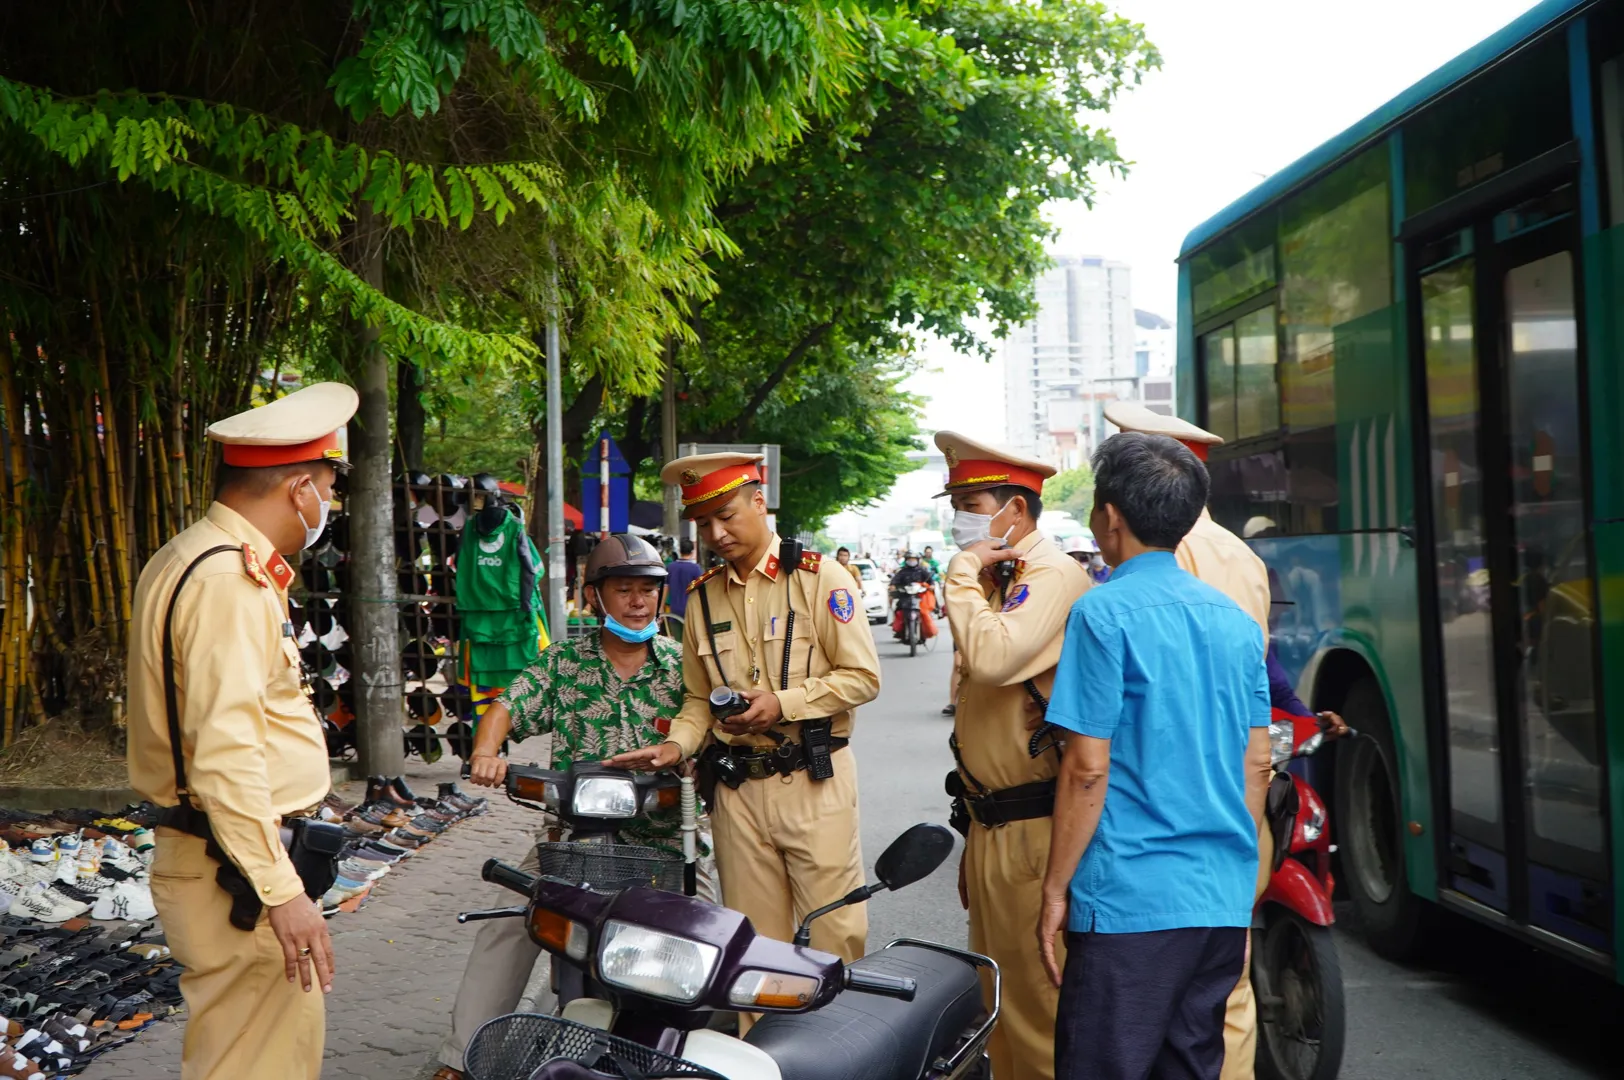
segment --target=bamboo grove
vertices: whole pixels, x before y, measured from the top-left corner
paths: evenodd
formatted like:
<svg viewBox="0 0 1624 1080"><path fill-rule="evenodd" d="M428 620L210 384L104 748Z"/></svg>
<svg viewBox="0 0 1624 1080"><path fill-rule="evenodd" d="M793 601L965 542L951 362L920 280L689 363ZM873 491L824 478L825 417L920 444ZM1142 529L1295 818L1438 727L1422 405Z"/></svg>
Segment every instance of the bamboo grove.
<svg viewBox="0 0 1624 1080"><path fill-rule="evenodd" d="M123 659L135 583L147 558L209 505L215 460L203 432L210 421L277 394L285 379L341 378L365 389L379 362L408 373L419 392L392 424L457 409L500 387L539 403L541 322L549 305L561 310L569 420L583 430L637 412L681 357L690 431L710 430L708 383L761 388L735 396L766 416L826 383L872 387L854 397L900 416L884 471L902 467L914 408L893 385L903 321L953 325L989 297L1000 324L1025 312L1047 229L1037 209L1045 199L1089 194L1088 167L1120 167L1113 143L1079 121L1157 62L1140 29L1089 0L556 0L165 1L130 10L98 0L63 0L55 5L0 5L0 751L24 728L66 713L90 729L122 723ZM916 311L890 302L848 312L811 288L827 274L814 262L761 258L807 228L777 209L799 185L836 205L870 134L916 114L919 136L873 164L895 182L935 187L968 227L947 235L927 199L909 216L937 232L938 247L867 288L877 296L949 296L951 310ZM979 108L965 145L1020 171L967 159L966 177L990 177L972 202L913 147L940 154ZM835 328L794 354L803 371L776 392L784 350L766 334L769 310L789 336L804 307ZM763 300L721 304L721 284L754 274ZM963 262L952 245L1019 251L1018 257ZM916 237L875 236L874 251L918 246ZM828 277L821 291L840 298L853 288ZM854 250L844 262L881 265ZM367 448L402 444L366 435Z"/></svg>

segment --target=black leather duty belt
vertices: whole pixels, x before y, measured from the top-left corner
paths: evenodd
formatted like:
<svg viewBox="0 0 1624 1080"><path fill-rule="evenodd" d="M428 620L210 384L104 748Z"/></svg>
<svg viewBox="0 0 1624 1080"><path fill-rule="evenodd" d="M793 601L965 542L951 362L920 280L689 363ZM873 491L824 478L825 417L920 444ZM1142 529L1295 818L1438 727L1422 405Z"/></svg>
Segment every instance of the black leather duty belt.
<svg viewBox="0 0 1624 1080"><path fill-rule="evenodd" d="M762 750L753 748L729 747L725 752L731 764L744 779L764 779L777 775L788 776L808 766L807 757L800 743L786 741L775 748ZM833 737L830 741L830 751L838 751L849 745L849 738Z"/></svg>
<svg viewBox="0 0 1624 1080"><path fill-rule="evenodd" d="M971 820L976 824L989 829L1017 821L1052 816L1056 791L1056 780L1050 779L977 795L966 792L961 797Z"/></svg>

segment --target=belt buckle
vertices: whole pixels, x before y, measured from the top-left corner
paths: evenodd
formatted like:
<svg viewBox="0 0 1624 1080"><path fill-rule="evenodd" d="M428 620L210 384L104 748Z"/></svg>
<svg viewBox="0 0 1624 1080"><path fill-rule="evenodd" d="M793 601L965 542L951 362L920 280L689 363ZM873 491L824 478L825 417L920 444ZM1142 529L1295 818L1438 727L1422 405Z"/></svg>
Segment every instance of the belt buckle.
<svg viewBox="0 0 1624 1080"><path fill-rule="evenodd" d="M966 798L965 802L972 821L984 828L989 829L1000 827L1008 823L997 813L995 805L989 797L978 800L973 800ZM990 817L982 812L982 806L989 806L994 808L994 812Z"/></svg>
<svg viewBox="0 0 1624 1080"><path fill-rule="evenodd" d="M766 779L772 775L772 771L768 766L767 756L758 754L749 756L745 759L749 778L757 780Z"/></svg>

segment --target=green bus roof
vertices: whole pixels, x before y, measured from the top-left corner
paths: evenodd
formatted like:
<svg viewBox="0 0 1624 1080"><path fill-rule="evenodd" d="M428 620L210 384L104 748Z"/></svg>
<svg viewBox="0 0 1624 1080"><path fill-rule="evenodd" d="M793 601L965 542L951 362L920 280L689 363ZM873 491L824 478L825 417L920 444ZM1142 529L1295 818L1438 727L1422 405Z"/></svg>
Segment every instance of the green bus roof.
<svg viewBox="0 0 1624 1080"><path fill-rule="evenodd" d="M1497 32L1445 64L1343 132L1310 151L1189 232L1181 247L1179 262L1184 260L1231 228L1263 210L1386 133L1410 115L1515 50L1519 45L1567 20L1600 0L1544 0Z"/></svg>

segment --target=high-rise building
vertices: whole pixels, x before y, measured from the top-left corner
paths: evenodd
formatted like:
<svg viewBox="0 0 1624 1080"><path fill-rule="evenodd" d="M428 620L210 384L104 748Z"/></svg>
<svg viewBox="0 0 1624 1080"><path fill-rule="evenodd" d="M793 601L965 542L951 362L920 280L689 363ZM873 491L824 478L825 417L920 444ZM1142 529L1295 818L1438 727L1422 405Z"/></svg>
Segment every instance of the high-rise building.
<svg viewBox="0 0 1624 1080"><path fill-rule="evenodd" d="M1093 447L1099 400L1109 400L1131 387L1139 374L1135 354L1135 315L1131 299L1130 266L1098 257L1063 257L1036 282L1037 317L1012 332L1005 345L1006 438L1012 449L1050 460L1064 469L1078 463Z"/></svg>

